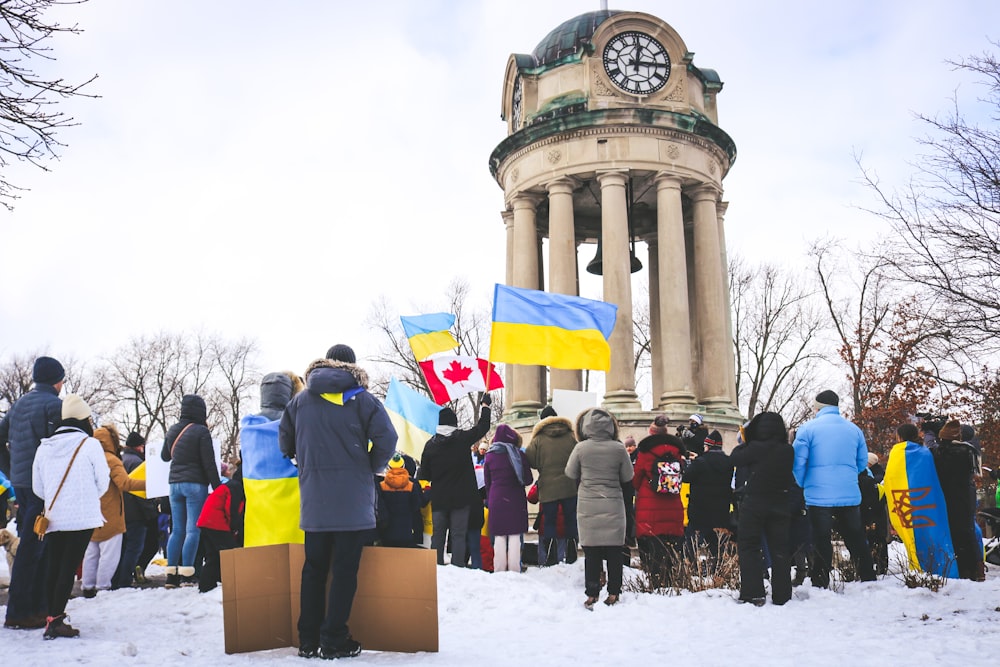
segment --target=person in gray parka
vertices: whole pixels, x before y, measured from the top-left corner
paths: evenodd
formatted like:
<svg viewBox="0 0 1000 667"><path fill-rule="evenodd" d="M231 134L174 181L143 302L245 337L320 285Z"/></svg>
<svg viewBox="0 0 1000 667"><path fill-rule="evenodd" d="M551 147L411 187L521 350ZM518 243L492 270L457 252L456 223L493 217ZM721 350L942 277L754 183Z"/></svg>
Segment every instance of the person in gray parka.
<svg viewBox="0 0 1000 667"><path fill-rule="evenodd" d="M376 526L376 474L383 472L396 449L397 434L382 403L368 391L368 374L356 364L354 351L346 345L333 345L325 358L312 362L305 375L306 388L287 403L279 427L279 447L286 457L295 459L299 469L300 527L305 533L305 561L302 568L300 616L297 624L300 638L299 656L330 659L360 655L361 645L350 636L347 624L357 586L357 574L363 548L372 537ZM327 597L327 580L332 575Z"/></svg>
<svg viewBox="0 0 1000 667"><path fill-rule="evenodd" d="M608 592L605 604L612 605L618 601L622 587L623 549L626 527L625 509L621 486L633 478L633 468L629 455L619 437L618 423L610 413L600 407L585 410L577 419L576 430L579 441L571 453L565 469L566 476L579 481L577 501L577 519L579 534L585 557L585 607L591 610L601 590L601 573L606 560Z"/></svg>

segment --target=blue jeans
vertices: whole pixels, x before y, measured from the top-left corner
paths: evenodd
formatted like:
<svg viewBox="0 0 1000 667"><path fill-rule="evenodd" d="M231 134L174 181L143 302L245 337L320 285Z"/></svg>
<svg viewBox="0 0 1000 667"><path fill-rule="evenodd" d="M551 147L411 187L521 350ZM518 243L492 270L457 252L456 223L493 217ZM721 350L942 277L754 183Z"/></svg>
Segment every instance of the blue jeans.
<svg viewBox="0 0 1000 667"><path fill-rule="evenodd" d="M196 524L208 494L207 484L184 482L181 483L170 483L169 497L172 516L172 530L167 545L167 558L168 566L177 566L194 567L200 539L200 531Z"/></svg>
<svg viewBox="0 0 1000 667"><path fill-rule="evenodd" d="M45 565L42 560L45 555L44 542L40 542L33 530L35 518L45 509L42 499L35 495L30 487L15 487L18 504L16 519L20 543L11 573L6 616L6 620L17 621L24 620L34 615L46 614L48 610L45 598Z"/></svg>
<svg viewBox="0 0 1000 667"><path fill-rule="evenodd" d="M112 588L116 589L131 586L133 582L134 572L145 543L147 529L144 521L140 520L126 523L126 530L123 540L122 553L117 571L114 576Z"/></svg>
<svg viewBox="0 0 1000 667"><path fill-rule="evenodd" d="M577 496L542 503L541 506L543 515L542 536L543 540L555 539L557 535L557 524L558 510L562 506L565 539L578 540L577 519Z"/></svg>

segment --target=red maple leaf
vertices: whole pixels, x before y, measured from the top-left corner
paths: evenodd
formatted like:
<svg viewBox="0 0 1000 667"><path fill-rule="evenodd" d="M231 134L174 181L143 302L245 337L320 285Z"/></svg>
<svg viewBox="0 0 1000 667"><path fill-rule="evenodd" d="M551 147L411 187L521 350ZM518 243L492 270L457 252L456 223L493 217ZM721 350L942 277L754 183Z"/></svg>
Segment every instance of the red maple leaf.
<svg viewBox="0 0 1000 667"><path fill-rule="evenodd" d="M443 370L441 374L444 378L454 384L457 384L468 380L472 372L472 368L461 364L458 360L453 360L446 369Z"/></svg>

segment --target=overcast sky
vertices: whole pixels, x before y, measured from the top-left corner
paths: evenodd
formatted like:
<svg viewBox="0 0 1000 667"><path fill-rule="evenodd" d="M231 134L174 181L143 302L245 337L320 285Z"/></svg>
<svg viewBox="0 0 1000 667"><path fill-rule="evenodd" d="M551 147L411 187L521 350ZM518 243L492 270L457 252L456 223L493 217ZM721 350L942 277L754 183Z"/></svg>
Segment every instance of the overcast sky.
<svg viewBox="0 0 1000 667"><path fill-rule="evenodd" d="M235 0L97 0L55 14L85 31L54 40L55 72L72 81L100 75L90 89L100 99L74 100L61 107L81 123L59 135L68 145L50 172L14 167L6 175L28 189L11 214L0 210L3 288L0 292L0 357L37 350L82 359L108 354L133 335L196 329L259 340L263 370L303 369L335 342L348 342L363 356L374 353L378 342L361 326L373 303L383 297L402 315L442 310L446 286L454 276L467 279L480 306L488 308L493 284L504 280L505 233L501 219L502 191L489 175L488 156L507 133L500 116L502 77L510 53L530 53L552 28L574 16L600 8L598 0L551 2L533 0L330 2ZM738 159L724 183L728 250L758 260L799 263L809 240L830 233L863 241L878 232L873 217L856 209L872 200L860 183L855 153L887 183L903 182L923 131L912 113L946 113L953 93L970 106L981 91L944 61L987 51L1000 36L1000 1L850 0L834 3L787 1L682 3L635 0L610 6L658 15L679 32L699 67L716 69L726 84L718 100L720 125L738 145ZM645 271L635 275L636 289L647 281Z"/></svg>

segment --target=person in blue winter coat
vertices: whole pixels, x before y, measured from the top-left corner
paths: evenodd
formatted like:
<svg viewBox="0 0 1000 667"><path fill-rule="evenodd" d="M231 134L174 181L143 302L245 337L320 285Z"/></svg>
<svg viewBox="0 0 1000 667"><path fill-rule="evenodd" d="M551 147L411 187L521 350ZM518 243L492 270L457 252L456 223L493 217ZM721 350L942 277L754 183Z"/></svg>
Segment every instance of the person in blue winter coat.
<svg viewBox="0 0 1000 667"><path fill-rule="evenodd" d="M298 463L300 498L300 527L304 532L305 559L302 570L300 612L298 627L300 641L299 656L329 659L358 656L362 645L351 637L347 624L357 587L357 575L363 548L372 538L376 525L376 474L383 472L396 448L397 434L382 403L368 391L368 374L357 364L353 349L340 343L329 349L325 358L312 362L305 375L306 390L297 394L286 406L279 425L279 445L283 454Z"/></svg>
<svg viewBox="0 0 1000 667"><path fill-rule="evenodd" d="M16 520L20 542L12 570L4 627L14 629L31 629L46 627L46 605L44 597L43 546L32 530L35 519L43 510L42 500L32 491L32 466L41 440L54 434L62 418L62 400L58 397L65 380L64 367L54 358L41 356L34 361L32 376L34 388L15 402L0 422L0 466L5 465L4 459L9 447L9 477L18 501Z"/></svg>
<svg viewBox="0 0 1000 667"><path fill-rule="evenodd" d="M873 559L865 540L860 512L861 492L858 483L858 474L866 470L868 463L868 450L862 430L840 415L838 395L829 389L816 395L814 406L817 417L798 428L793 445L795 455L793 472L797 483L802 487L811 524L814 557L810 564L810 579L814 587L828 588L833 553L831 535L834 519L862 581L875 581Z"/></svg>

